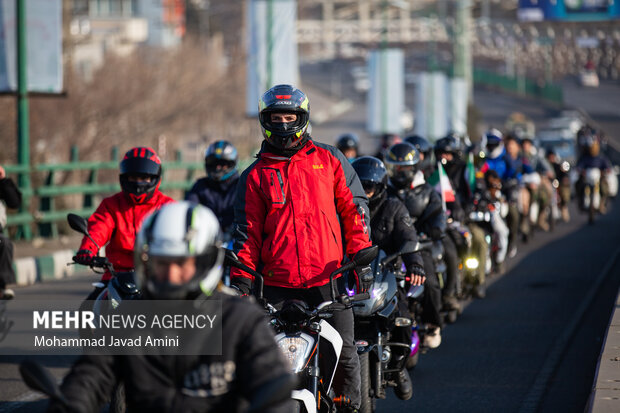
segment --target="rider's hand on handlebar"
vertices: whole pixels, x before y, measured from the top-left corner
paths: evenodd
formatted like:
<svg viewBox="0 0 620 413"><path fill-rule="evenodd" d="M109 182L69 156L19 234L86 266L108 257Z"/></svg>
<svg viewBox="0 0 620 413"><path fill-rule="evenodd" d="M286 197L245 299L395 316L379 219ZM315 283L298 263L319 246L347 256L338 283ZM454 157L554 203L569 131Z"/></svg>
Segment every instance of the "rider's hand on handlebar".
<svg viewBox="0 0 620 413"><path fill-rule="evenodd" d="M77 252L76 256L73 257L73 261L78 264L89 266L91 265L96 254L93 252L87 249L82 249Z"/></svg>
<svg viewBox="0 0 620 413"><path fill-rule="evenodd" d="M413 265L411 269L411 271L407 278L409 278L409 280L408 280L413 286L417 286L421 285L425 282L426 278L426 274L425 273L424 268L418 265Z"/></svg>
<svg viewBox="0 0 620 413"><path fill-rule="evenodd" d="M251 289L251 280L247 278L243 277L235 277L231 279L231 288L239 293L240 296L246 296L250 295Z"/></svg>
<svg viewBox="0 0 620 413"><path fill-rule="evenodd" d="M357 281L357 293L363 293L367 292L371 288L374 281L374 277L370 265L364 266L359 266L355 268L355 273Z"/></svg>

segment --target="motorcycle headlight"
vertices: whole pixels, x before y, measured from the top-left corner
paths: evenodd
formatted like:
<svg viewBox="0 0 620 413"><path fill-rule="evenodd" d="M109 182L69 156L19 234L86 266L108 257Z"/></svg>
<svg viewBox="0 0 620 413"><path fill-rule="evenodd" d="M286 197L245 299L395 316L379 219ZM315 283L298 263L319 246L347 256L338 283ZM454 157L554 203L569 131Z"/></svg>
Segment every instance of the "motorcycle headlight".
<svg viewBox="0 0 620 413"><path fill-rule="evenodd" d="M471 257L472 258L467 258L465 261L465 265L467 269L473 270L477 269L479 265L479 262L477 258Z"/></svg>
<svg viewBox="0 0 620 413"><path fill-rule="evenodd" d="M292 371L296 373L302 370L311 351L311 345L314 341L314 339L308 335L303 333L298 336L287 336L283 333L281 333L276 336L276 341L280 349L290 364Z"/></svg>

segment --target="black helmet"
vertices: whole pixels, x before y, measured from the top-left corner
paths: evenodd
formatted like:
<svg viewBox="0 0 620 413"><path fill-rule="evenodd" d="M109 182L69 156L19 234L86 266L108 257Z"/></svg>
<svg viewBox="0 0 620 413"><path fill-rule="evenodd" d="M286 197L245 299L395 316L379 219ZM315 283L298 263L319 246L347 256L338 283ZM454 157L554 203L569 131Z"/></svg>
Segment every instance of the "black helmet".
<svg viewBox="0 0 620 413"><path fill-rule="evenodd" d="M370 200L371 207L374 200L378 199L381 197L387 186L388 177L386 168L380 160L374 157L368 156L363 156L353 161L352 165L356 172L365 190L374 190L374 194Z"/></svg>
<svg viewBox="0 0 620 413"><path fill-rule="evenodd" d="M235 173L238 160L238 154L236 148L230 143L223 140L215 142L209 146L205 152L205 169L208 177L215 181L223 181L231 177Z"/></svg>
<svg viewBox="0 0 620 413"><path fill-rule="evenodd" d="M158 188L161 181L161 172L162 174L161 162L155 151L151 148L147 147L134 147L127 152L120 163L120 171L119 178L121 187L124 192L129 195L134 203L143 203L150 199L157 188ZM147 177L151 178L149 182L136 182L129 179L130 176L137 177Z"/></svg>
<svg viewBox="0 0 620 413"><path fill-rule="evenodd" d="M359 140L356 134L352 133L346 133L339 136L336 146L339 150L343 151L347 149L353 149L358 150Z"/></svg>
<svg viewBox="0 0 620 413"><path fill-rule="evenodd" d="M409 143L404 142L391 146L387 151L384 160L388 174L393 185L400 189L410 187L412 182L418 169L420 161L420 155L417 149Z"/></svg>
<svg viewBox="0 0 620 413"><path fill-rule="evenodd" d="M421 136L417 135L411 135L405 138L405 142L412 144L419 152L425 155L425 158L430 156L432 149L433 149L429 141Z"/></svg>
<svg viewBox="0 0 620 413"><path fill-rule="evenodd" d="M436 157L438 161L441 159L441 154L446 153L450 153L456 158L461 158L462 156L463 147L459 136L453 133L451 133L446 136L436 141L434 149Z"/></svg>
<svg viewBox="0 0 620 413"><path fill-rule="evenodd" d="M259 100L259 119L264 137L267 142L278 149L289 149L298 145L302 140L308 129L310 112L309 101L306 95L300 90L290 85L282 84L273 87L266 91ZM279 123L271 121L271 113L289 113L297 115L297 119L293 122L287 122Z"/></svg>

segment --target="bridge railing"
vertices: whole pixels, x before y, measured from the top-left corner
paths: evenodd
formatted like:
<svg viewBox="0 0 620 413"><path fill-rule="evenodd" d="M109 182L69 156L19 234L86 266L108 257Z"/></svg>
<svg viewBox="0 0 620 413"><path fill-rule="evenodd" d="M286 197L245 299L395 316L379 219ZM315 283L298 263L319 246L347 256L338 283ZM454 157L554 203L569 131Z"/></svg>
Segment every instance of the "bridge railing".
<svg viewBox="0 0 620 413"><path fill-rule="evenodd" d="M547 83L541 86L535 81L529 78L523 77L514 77L500 74L492 71L474 67L473 76L474 83L501 90L505 92L517 94L523 96L532 97L542 99L558 105L563 105L563 91L561 86Z"/></svg>
<svg viewBox="0 0 620 413"><path fill-rule="evenodd" d="M22 191L22 207L18 213L8 213L7 226L16 239L30 239L34 236L47 237L59 237L59 224L66 222L67 213L73 213L86 217L91 216L102 197L110 195L119 191L118 173L119 163L117 149L113 149L110 161L79 161L77 147L71 149L71 159L68 163L32 165L30 168L19 165L3 165L8 175L13 174L30 174L33 185L31 189ZM195 181L195 177L203 174L204 166L203 162L184 162L181 158L181 154L177 151L175 161L162 162L163 176L160 189L168 194L176 193L175 199L182 199L184 192L190 188Z"/></svg>

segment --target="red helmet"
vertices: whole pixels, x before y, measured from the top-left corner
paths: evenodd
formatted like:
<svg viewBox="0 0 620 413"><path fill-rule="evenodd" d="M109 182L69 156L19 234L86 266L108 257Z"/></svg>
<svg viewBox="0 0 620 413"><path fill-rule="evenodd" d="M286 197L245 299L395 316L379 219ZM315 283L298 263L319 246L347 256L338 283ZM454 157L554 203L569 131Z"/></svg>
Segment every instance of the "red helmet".
<svg viewBox="0 0 620 413"><path fill-rule="evenodd" d="M145 202L151 198L161 182L161 160L153 149L148 147L136 147L129 150L125 155L120 164L120 173L119 177L122 190L137 204ZM150 178L148 181L134 178Z"/></svg>

